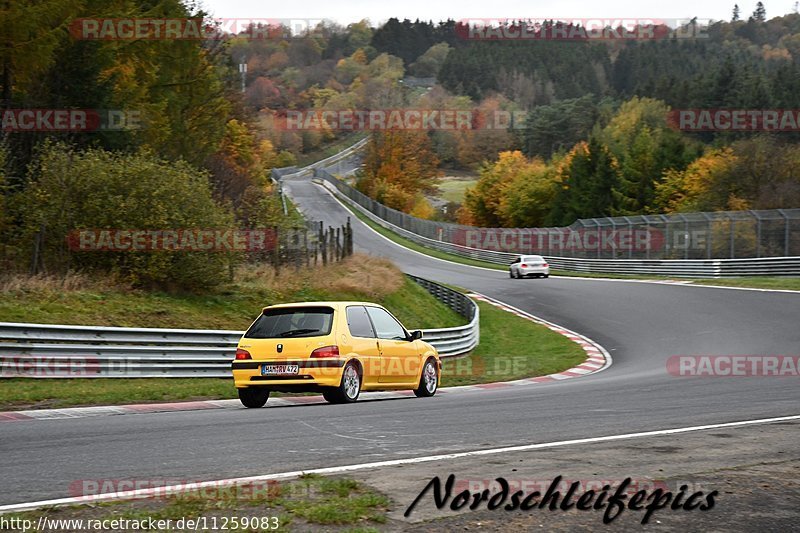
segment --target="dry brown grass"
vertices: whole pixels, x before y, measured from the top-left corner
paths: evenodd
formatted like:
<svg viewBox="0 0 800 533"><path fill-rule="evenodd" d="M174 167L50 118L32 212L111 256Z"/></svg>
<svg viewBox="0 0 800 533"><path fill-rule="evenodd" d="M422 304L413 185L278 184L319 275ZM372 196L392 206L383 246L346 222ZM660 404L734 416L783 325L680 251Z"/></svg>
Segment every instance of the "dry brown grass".
<svg viewBox="0 0 800 533"><path fill-rule="evenodd" d="M302 268L284 267L277 273L270 264L252 265L242 265L236 269L234 285L241 289L259 289L282 294L294 293L307 289L349 293L376 298L381 298L397 290L403 283L403 275L389 260L358 254L339 262ZM136 292L130 285L110 275L103 276L74 272L59 276L47 275L7 274L0 277L0 293L13 294L35 293L42 295L54 295L80 291L103 292ZM224 284L219 288L223 294L233 288Z"/></svg>
<svg viewBox="0 0 800 533"><path fill-rule="evenodd" d="M382 298L392 293L402 286L404 281L403 274L388 260L363 254L356 254L339 263L335 264L326 270L327 275L323 276L316 272L311 281L312 286L320 289L331 290L338 292L352 292L363 293L372 298ZM320 267L315 270L319 271Z"/></svg>
<svg viewBox="0 0 800 533"><path fill-rule="evenodd" d="M82 290L105 291L109 290L122 291L131 290L130 285L111 276L90 276L86 274L77 272L70 272L65 275L50 275L40 274L31 276L27 274L13 273L6 274L0 277L0 293L58 293L68 291L78 291Z"/></svg>
<svg viewBox="0 0 800 533"><path fill-rule="evenodd" d="M284 293L300 291L305 287L327 291L362 294L374 298L381 298L397 290L404 282L403 274L388 260L363 254L356 254L344 260L324 266L319 262L316 266L306 267L296 270L292 267L283 267L277 275L272 265L243 266L237 270L235 278L238 285L277 291Z"/></svg>
<svg viewBox="0 0 800 533"><path fill-rule="evenodd" d="M308 269L302 268L298 271L293 268L283 268L277 273L271 265L267 264L253 265L240 265L237 269L234 277L236 285L243 287L250 287L259 289L287 291L295 291L301 288L306 278Z"/></svg>

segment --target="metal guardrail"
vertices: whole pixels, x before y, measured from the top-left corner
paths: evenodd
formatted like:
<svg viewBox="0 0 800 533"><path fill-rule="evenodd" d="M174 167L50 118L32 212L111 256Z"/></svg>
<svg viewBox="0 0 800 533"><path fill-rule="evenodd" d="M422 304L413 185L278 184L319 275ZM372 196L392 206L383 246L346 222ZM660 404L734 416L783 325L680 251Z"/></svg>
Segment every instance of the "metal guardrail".
<svg viewBox="0 0 800 533"><path fill-rule="evenodd" d="M463 354L468 352L478 345L480 337L479 326L480 320L478 307L475 302L463 294L437 283L407 274L406 275L424 288L438 300L447 305L457 313L470 321L467 325L456 327L423 330L423 339L435 347L441 356L445 357Z"/></svg>
<svg viewBox="0 0 800 533"><path fill-rule="evenodd" d="M282 180L287 179L296 178L313 175L317 169L326 169L347 159L363 149L369 141L369 137L365 137L344 150L333 155L302 168L294 167L288 167L272 169L271 174L272 181L277 185L282 204L282 208L284 215L288 215L288 210L283 189Z"/></svg>
<svg viewBox="0 0 800 533"><path fill-rule="evenodd" d="M800 208L786 209L660 214L586 219L581 219L566 227L534 228L484 228L418 218L384 205L346 184L334 184L340 193L388 223L434 241L501 252L586 259L618 259L696 260L789 257L800 256ZM315 177L328 180L335 179L323 165L315 169Z"/></svg>
<svg viewBox="0 0 800 533"><path fill-rule="evenodd" d="M596 273L611 273L661 275L680 277L711 278L746 276L761 276L765 275L780 276L800 275L800 257L703 260L621 260L558 258L552 257L547 259L554 268L579 272Z"/></svg>
<svg viewBox="0 0 800 533"><path fill-rule="evenodd" d="M770 257L735 259L600 259L563 257L544 255L553 268L577 272L619 274L658 275L680 277L715 278L737 276L785 276L800 275L800 257ZM314 174L324 185L341 199L361 212L377 224L421 245L463 257L501 265L509 265L518 254L470 247L430 238L394 224L368 208L369 202L375 202L322 169L317 169Z"/></svg>
<svg viewBox="0 0 800 533"><path fill-rule="evenodd" d="M292 167L288 167L281 169L272 169L272 178L275 181L313 175L314 171L318 169L331 169L333 165L350 157L364 149L369 141L369 136L357 142L340 152L302 168Z"/></svg>
<svg viewBox="0 0 800 533"><path fill-rule="evenodd" d="M74 378L193 377L231 377L230 365L242 331L78 326L16 323L0 323L0 377ZM469 320L468 324L456 327L423 330L424 339L435 347L443 357L466 353L476 346L479 340L479 314L477 305L467 297L450 289L429 281L412 277L435 297Z"/></svg>

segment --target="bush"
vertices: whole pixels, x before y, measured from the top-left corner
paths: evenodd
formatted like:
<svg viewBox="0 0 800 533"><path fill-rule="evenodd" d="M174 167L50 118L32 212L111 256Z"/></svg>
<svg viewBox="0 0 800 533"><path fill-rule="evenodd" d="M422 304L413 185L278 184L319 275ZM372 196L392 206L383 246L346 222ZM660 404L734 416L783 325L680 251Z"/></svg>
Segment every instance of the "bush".
<svg viewBox="0 0 800 533"><path fill-rule="evenodd" d="M232 214L213 200L207 175L182 161L167 162L149 153L124 154L95 149L77 151L63 144L46 143L29 171L28 184L17 200L23 222L21 240L24 248L32 250L34 268L48 273L65 272L74 269L110 272L135 285L198 289L219 283L233 256L222 252L141 251L135 252L91 252L71 251L67 245L67 238L71 231L86 229L153 230L235 228Z"/></svg>

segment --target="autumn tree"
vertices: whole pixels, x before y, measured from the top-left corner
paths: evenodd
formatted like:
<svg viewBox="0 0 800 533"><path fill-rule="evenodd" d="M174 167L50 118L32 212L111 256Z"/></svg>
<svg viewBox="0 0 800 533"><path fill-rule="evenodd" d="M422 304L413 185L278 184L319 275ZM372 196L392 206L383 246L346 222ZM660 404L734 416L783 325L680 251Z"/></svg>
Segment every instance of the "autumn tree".
<svg viewBox="0 0 800 533"><path fill-rule="evenodd" d="M461 222L484 226L524 227L541 226L550 210L552 199L555 193L555 173L553 167L547 165L540 159L529 160L519 151L508 151L500 153L496 161L484 163L480 171L480 178L475 186L467 190L464 204L460 214Z"/></svg>
<svg viewBox="0 0 800 533"><path fill-rule="evenodd" d="M658 208L666 212L695 211L722 209L727 208L729 199L725 191L715 191L715 186L726 179L734 167L737 159L731 148L723 148L711 150L688 165L685 170L671 170L666 173L663 181L656 186L657 204Z"/></svg>
<svg viewBox="0 0 800 533"><path fill-rule="evenodd" d="M432 191L439 173L438 166L438 159L432 150L430 140L424 131L388 130L373 134L367 148L364 164L363 174L357 183L357 188L374 199L388 206L408 213L419 204L421 195Z"/></svg>
<svg viewBox="0 0 800 533"><path fill-rule="evenodd" d="M451 51L451 47L446 43L438 43L432 46L413 63L410 68L411 72L416 76L423 77L436 77L449 52Z"/></svg>
<svg viewBox="0 0 800 533"><path fill-rule="evenodd" d="M499 153L497 160L493 163L485 162L480 170L480 178L474 186L467 189L465 193L464 209L460 219L465 222L468 218L471 223L478 226L495 227L503 225L500 210L503 197L503 192L516 177L522 174L527 163L525 156L520 151L508 151Z"/></svg>

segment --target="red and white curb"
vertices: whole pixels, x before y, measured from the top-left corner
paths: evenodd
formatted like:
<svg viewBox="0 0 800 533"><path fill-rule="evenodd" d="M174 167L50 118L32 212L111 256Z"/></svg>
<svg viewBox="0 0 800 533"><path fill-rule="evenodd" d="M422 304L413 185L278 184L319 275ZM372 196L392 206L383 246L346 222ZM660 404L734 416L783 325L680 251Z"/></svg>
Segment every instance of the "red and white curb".
<svg viewBox="0 0 800 533"><path fill-rule="evenodd" d="M579 365L559 373L510 381L441 388L437 394L448 394L531 385L579 377L599 372L609 367L612 361L607 351L600 345L584 336L535 316L512 306L478 293L470 293L469 297L492 305L523 318L545 326L579 344L587 354L586 360ZM227 400L214 400L85 407L0 412L0 422L70 419L127 414L158 413L220 409L238 409L243 408L237 398ZM267 402L267 407L287 407L291 406L327 403L321 395L312 396L292 396L272 398ZM413 397L413 391L388 391L386 392L363 392L359 401L397 399Z"/></svg>
<svg viewBox="0 0 800 533"><path fill-rule="evenodd" d="M499 388L534 384L574 378L596 373L606 369L612 364L612 359L606 348L585 336L548 321L493 298L477 293L471 293L467 295L476 300L485 302L523 318L542 325L553 331L566 337L581 346L587 356L584 362L574 367L558 373L542 376L511 381L451 388L467 389L474 388L480 389L491 388Z"/></svg>

